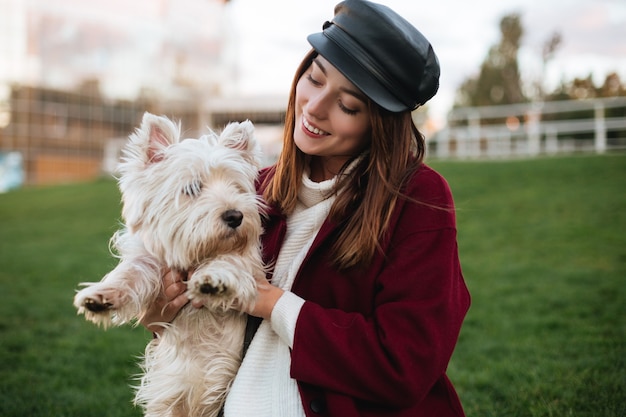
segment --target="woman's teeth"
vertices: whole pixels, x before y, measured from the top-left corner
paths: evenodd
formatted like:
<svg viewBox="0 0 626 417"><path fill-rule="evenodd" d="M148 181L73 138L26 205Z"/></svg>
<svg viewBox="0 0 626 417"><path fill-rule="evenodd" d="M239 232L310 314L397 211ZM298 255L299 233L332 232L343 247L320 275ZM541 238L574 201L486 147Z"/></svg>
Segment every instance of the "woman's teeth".
<svg viewBox="0 0 626 417"><path fill-rule="evenodd" d="M303 118L303 124L308 131L317 135L328 135L328 133L322 130L317 128L310 125L307 120Z"/></svg>

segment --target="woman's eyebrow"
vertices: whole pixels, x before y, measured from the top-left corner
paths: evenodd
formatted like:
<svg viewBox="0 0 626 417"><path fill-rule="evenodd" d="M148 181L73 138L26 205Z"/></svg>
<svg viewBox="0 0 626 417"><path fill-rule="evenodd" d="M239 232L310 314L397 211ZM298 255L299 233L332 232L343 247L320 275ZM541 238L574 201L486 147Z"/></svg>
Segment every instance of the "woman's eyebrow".
<svg viewBox="0 0 626 417"><path fill-rule="evenodd" d="M356 98L366 103L367 102L367 98L360 91L348 88L349 87L340 87L340 90L355 97ZM327 71L325 67L321 61L317 58L316 58L312 61L315 63L325 76L328 76Z"/></svg>
<svg viewBox="0 0 626 417"><path fill-rule="evenodd" d="M318 58L315 58L313 62L317 65L324 75L327 75L327 73L326 69L322 63Z"/></svg>

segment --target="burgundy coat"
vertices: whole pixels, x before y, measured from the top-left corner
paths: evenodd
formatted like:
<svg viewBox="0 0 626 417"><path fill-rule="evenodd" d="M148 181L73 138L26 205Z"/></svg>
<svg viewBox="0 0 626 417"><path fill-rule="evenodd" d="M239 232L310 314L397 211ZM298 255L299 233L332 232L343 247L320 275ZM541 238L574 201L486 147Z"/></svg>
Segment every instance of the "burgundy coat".
<svg viewBox="0 0 626 417"><path fill-rule="evenodd" d="M457 247L455 217L453 207L452 196L447 182L433 170L423 164L404 190L411 197L425 204L420 204L399 200L391 218L389 236L380 242L384 255L377 253L366 270L351 270L340 272L331 265L332 247L337 231L336 225L327 220L322 226L293 283L292 292L306 300L298 318L292 352L291 377L297 380L306 416L335 416L339 417L378 416L444 417L464 415L459 399L445 372L457 340L461 325L470 304L470 297L462 276ZM270 208L264 224L264 257L267 262L275 260L284 239L286 227L285 217L277 210ZM274 171L266 168L261 174L261 180Z"/></svg>

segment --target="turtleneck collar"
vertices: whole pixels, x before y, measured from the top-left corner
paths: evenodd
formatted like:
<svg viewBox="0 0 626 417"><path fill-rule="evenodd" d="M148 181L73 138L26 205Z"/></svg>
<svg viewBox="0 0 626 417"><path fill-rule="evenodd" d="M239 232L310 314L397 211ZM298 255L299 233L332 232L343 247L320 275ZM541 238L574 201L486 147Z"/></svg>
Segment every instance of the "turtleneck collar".
<svg viewBox="0 0 626 417"><path fill-rule="evenodd" d="M298 199L306 208L311 207L330 197L335 193L335 186L339 178L339 174L330 179L320 182L315 182L310 179L310 169L307 168L304 172L302 178L301 186L298 193ZM348 175L357 165L365 155L365 153L353 160L343 173L343 176Z"/></svg>

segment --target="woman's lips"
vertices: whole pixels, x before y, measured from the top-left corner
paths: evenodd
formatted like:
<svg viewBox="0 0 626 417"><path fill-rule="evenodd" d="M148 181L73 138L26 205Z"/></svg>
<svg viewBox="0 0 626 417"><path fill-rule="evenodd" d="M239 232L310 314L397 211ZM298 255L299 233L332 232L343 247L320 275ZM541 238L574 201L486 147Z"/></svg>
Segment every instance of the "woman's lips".
<svg viewBox="0 0 626 417"><path fill-rule="evenodd" d="M313 125L303 116L302 119L302 124L305 131L306 132L312 135L319 136L325 136L329 135L329 133L323 130L318 128Z"/></svg>

